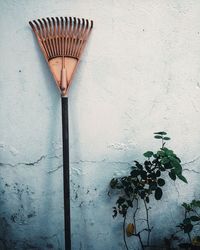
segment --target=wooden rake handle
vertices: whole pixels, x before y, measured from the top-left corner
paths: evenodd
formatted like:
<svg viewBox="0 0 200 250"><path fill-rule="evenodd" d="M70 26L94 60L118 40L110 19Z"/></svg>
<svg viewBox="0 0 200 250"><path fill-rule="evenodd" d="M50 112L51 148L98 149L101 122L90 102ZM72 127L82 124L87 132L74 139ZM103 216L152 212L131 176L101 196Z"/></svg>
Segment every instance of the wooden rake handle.
<svg viewBox="0 0 200 250"><path fill-rule="evenodd" d="M68 116L68 99L67 97L63 97L61 98L62 102L62 127L63 147L63 176L64 196L64 220L65 246L65 250L71 250L71 231L70 212L70 177L69 158L69 135Z"/></svg>

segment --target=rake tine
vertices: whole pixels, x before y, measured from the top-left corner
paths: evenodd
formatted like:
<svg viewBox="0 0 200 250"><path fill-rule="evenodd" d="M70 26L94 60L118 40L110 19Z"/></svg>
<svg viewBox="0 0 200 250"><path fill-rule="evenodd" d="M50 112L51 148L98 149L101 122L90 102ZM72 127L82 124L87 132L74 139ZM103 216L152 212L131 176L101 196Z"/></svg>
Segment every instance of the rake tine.
<svg viewBox="0 0 200 250"><path fill-rule="evenodd" d="M86 20L82 19L83 23L82 24L82 31L80 32L80 36L79 43L77 51L77 57L79 58L81 54L80 55L81 51L81 46L82 46L84 42L84 37L85 27L86 23L85 25L85 21Z"/></svg>
<svg viewBox="0 0 200 250"><path fill-rule="evenodd" d="M76 56L76 50L78 42L78 35L80 31L80 26L81 22L79 18L77 18L77 27L75 36L74 45L73 52L72 53L75 58Z"/></svg>
<svg viewBox="0 0 200 250"><path fill-rule="evenodd" d="M78 60L77 54L77 50L79 42L79 35L81 32L81 21L79 17L78 19L78 24L77 28L76 39L74 43L75 43L75 44L73 52L74 58L75 56Z"/></svg>
<svg viewBox="0 0 200 250"><path fill-rule="evenodd" d="M54 39L54 31L53 24L50 18L48 17L47 16L47 20L49 27L49 32L50 40L51 40L54 52L55 56L57 54L56 45Z"/></svg>
<svg viewBox="0 0 200 250"><path fill-rule="evenodd" d="M38 33L34 25L30 20L29 23L29 24L33 30L36 36L38 37Z"/></svg>
<svg viewBox="0 0 200 250"><path fill-rule="evenodd" d="M72 17L69 17L70 22L69 20L70 27L69 36L70 36L69 43L69 51L68 52L71 57L71 49L73 37L73 24Z"/></svg>
<svg viewBox="0 0 200 250"><path fill-rule="evenodd" d="M34 25L31 21L29 21L29 25L30 25L35 35L39 42L40 41L42 40L40 38L38 32ZM48 56L46 49L42 46L40 46L41 49L44 55L46 60L47 60Z"/></svg>
<svg viewBox="0 0 200 250"><path fill-rule="evenodd" d="M85 23L85 21L82 17L81 27L78 35L77 47L76 48L76 53L75 53L77 58L79 59L79 52L78 54L79 50L79 49L81 42L83 32Z"/></svg>
<svg viewBox="0 0 200 250"><path fill-rule="evenodd" d="M72 57L73 56L72 52L73 50L75 38L76 32L76 18L73 18L74 21L73 22L72 38L72 44L70 49L70 53Z"/></svg>
<svg viewBox="0 0 200 250"><path fill-rule="evenodd" d="M64 18L65 24L65 38L64 53L65 57L67 55L67 51L68 37L67 28L68 30L68 21L67 17Z"/></svg>
<svg viewBox="0 0 200 250"><path fill-rule="evenodd" d="M89 29L89 22L87 19L87 23L85 33L83 38L83 42L81 48L80 49L80 53L79 51L80 55L80 57L82 53L86 44L87 39L91 31L93 25L93 21L91 21L90 25L91 25Z"/></svg>
<svg viewBox="0 0 200 250"><path fill-rule="evenodd" d="M53 39L55 43L56 52L57 56L59 53L57 41L56 34L56 23L54 18L52 17L51 16L53 31Z"/></svg>
<svg viewBox="0 0 200 250"><path fill-rule="evenodd" d="M61 19L61 36L62 44L61 49L62 47L62 54L61 52L63 59L65 55L64 52L64 45L65 41L64 32L64 21L63 17L59 18Z"/></svg>
<svg viewBox="0 0 200 250"><path fill-rule="evenodd" d="M53 57L53 52L51 48L47 34L47 31L46 31L42 22L39 18L38 21L41 27L42 31L43 40L47 47L50 52L50 57Z"/></svg>
<svg viewBox="0 0 200 250"><path fill-rule="evenodd" d="M56 23L57 29L57 33L56 40L57 38L59 53L58 51L60 57L61 53L60 46L61 48L60 43L60 24L59 19L60 18L56 17Z"/></svg>
<svg viewBox="0 0 200 250"><path fill-rule="evenodd" d="M65 18L67 25L67 30L66 28L67 36L67 41L66 54L69 55L70 41L71 26L70 18L69 17L65 17Z"/></svg>
<svg viewBox="0 0 200 250"><path fill-rule="evenodd" d="M44 24L46 32L46 38L48 41L48 43L51 49L53 57L55 54L54 47L53 46L51 37L50 32L46 19L42 18L42 20Z"/></svg>
<svg viewBox="0 0 200 250"><path fill-rule="evenodd" d="M41 29L39 25L35 19L34 21L33 21L37 29L37 30L39 37L44 49L45 49L47 55L47 59L50 58L50 52L44 41L44 38L43 40Z"/></svg>

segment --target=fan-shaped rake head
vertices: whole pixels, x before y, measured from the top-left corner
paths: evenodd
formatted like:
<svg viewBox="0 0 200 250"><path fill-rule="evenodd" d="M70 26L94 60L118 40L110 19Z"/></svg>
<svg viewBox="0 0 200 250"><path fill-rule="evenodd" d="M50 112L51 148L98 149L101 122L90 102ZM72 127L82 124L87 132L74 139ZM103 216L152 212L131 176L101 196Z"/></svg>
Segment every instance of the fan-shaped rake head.
<svg viewBox="0 0 200 250"><path fill-rule="evenodd" d="M67 91L71 83L72 78L76 69L87 40L93 26L93 22L86 19L82 19L73 17L57 17L50 17L40 19L31 21L29 23L33 30L39 43L41 49L43 53L53 75L57 85L61 92L62 96L67 96Z"/></svg>

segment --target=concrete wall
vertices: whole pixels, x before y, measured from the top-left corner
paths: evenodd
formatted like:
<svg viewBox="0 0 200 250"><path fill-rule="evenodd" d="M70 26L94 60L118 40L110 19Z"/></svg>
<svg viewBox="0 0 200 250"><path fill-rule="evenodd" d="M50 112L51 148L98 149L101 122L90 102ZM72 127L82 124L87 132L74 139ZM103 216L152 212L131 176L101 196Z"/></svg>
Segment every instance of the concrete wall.
<svg viewBox="0 0 200 250"><path fill-rule="evenodd" d="M166 130L172 138L169 144L182 159L189 185L177 181L176 187L169 179L162 201L156 202L156 209L152 211L151 220L155 229L153 239L158 241L173 230L181 216L178 206L183 201L189 201L194 197L199 198L200 126L200 20L200 2L193 0L93 0L79 1L73 0L0 0L0 27L1 33L0 46L1 56L0 87L1 91L0 108L0 249L41 249L63 249L63 212L62 167L61 120L60 97L52 78L27 21L40 17L53 16L74 16L94 19L94 28L71 88L69 100L70 124L71 199L72 203L72 250L120 250L124 249L121 227L122 219L112 220L112 210L115 200L108 197L108 182L114 176L119 176L128 172L134 159L143 160L142 153L148 149L157 149L158 143L153 140L153 131ZM133 246L131 238L128 242L130 249L138 249L137 245Z"/></svg>

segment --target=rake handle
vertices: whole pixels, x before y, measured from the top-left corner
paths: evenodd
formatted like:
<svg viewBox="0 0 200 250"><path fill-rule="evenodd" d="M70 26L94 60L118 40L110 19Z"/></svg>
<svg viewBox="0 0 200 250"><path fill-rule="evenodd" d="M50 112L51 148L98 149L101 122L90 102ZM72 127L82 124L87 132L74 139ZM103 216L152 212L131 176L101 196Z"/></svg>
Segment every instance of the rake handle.
<svg viewBox="0 0 200 250"><path fill-rule="evenodd" d="M62 97L62 127L63 147L63 177L64 197L64 222L65 246L65 250L71 250L71 231L70 212L70 178L69 159L69 135L68 116L68 98L66 97Z"/></svg>

